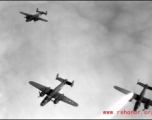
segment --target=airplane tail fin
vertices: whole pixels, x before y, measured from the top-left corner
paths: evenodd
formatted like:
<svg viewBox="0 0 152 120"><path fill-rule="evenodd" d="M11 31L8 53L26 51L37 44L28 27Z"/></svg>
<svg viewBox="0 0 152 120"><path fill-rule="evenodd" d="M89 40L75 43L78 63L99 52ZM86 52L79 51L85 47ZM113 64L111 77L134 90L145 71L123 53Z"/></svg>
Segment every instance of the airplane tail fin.
<svg viewBox="0 0 152 120"><path fill-rule="evenodd" d="M47 15L47 11L46 10L45 15Z"/></svg>
<svg viewBox="0 0 152 120"><path fill-rule="evenodd" d="M144 87L146 86L147 85L140 82L139 81L138 79L137 84L143 87ZM148 86L147 89L152 90L152 87Z"/></svg>
<svg viewBox="0 0 152 120"><path fill-rule="evenodd" d="M56 76L56 80L60 80L58 81L62 82L66 79L63 79L59 77L59 72Z"/></svg>
<svg viewBox="0 0 152 120"><path fill-rule="evenodd" d="M39 12L37 7L36 12Z"/></svg>
<svg viewBox="0 0 152 120"><path fill-rule="evenodd" d="M56 80L58 80L59 76L59 74L56 75Z"/></svg>
<svg viewBox="0 0 152 120"><path fill-rule="evenodd" d="M56 80L59 80L60 82L67 81L65 82L68 86L69 85L72 87L74 85L74 81L70 82L66 79L63 79L59 77L59 74L56 75Z"/></svg>
<svg viewBox="0 0 152 120"><path fill-rule="evenodd" d="M73 79L71 86L72 88L74 84L74 80Z"/></svg>
<svg viewBox="0 0 152 120"><path fill-rule="evenodd" d="M72 88L74 84L74 79L72 82L66 81L66 84L71 86Z"/></svg>

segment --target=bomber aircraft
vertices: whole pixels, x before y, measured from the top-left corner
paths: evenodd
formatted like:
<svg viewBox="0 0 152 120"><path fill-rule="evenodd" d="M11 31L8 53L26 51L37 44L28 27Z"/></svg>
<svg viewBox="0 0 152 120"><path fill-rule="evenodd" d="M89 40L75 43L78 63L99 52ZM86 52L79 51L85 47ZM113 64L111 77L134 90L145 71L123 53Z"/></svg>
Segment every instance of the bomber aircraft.
<svg viewBox="0 0 152 120"><path fill-rule="evenodd" d="M47 15L47 11L45 12L37 10L39 9L37 8L36 10L37 14L33 15L27 13L21 12L20 13L27 16L24 17L26 18L26 22L28 22L32 21L32 20L36 22L36 21L41 20L47 22L49 21L47 20L46 20L40 17L43 13L44 14Z"/></svg>
<svg viewBox="0 0 152 120"><path fill-rule="evenodd" d="M30 84L40 90L39 95L39 97L42 97L46 94L47 95L43 100L40 105L43 106L50 101L53 101L54 104L56 104L60 101L62 101L76 107L78 106L78 104L72 100L65 96L63 95L65 94L60 94L59 92L65 84L70 85L72 87L74 85L74 81L70 82L66 79L63 79L59 77L59 74L56 75L56 80L58 80L62 83L60 84L54 89L52 89L49 87L44 86L37 83L33 81L29 81Z"/></svg>
<svg viewBox="0 0 152 120"><path fill-rule="evenodd" d="M134 93L132 97L129 101L132 102L133 98L134 100L135 98L136 102L134 106L134 109L132 110L136 111L137 111L137 110L141 104L142 102L144 105L144 107L143 112L145 109L149 109L149 106L152 106L152 101L151 100L144 97L145 93L147 89L152 90L152 87L148 86L148 84L144 84L140 82L139 83L139 79L137 83L137 84L143 87L143 89L140 94L141 95L139 95L135 93ZM124 93L125 94L126 94L133 93L129 91L124 89L117 86L114 86L115 89L119 90L119 91Z"/></svg>

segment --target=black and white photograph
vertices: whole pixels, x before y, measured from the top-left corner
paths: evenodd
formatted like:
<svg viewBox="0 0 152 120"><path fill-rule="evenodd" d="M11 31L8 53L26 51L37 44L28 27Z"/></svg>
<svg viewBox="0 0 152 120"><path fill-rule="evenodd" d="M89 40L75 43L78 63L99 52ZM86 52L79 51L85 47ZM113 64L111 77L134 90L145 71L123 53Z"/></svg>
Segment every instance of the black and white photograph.
<svg viewBox="0 0 152 120"><path fill-rule="evenodd" d="M152 117L152 1L0 1L0 119L151 119Z"/></svg>

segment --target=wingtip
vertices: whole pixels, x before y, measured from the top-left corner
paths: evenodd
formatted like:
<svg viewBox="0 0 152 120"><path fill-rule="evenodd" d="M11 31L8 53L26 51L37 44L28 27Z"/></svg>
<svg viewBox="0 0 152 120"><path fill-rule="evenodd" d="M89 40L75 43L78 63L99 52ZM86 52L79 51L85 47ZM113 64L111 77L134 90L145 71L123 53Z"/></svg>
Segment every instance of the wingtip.
<svg viewBox="0 0 152 120"><path fill-rule="evenodd" d="M75 103L75 107L78 107L78 105L79 104Z"/></svg>
<svg viewBox="0 0 152 120"><path fill-rule="evenodd" d="M33 81L29 81L29 84L33 83Z"/></svg>

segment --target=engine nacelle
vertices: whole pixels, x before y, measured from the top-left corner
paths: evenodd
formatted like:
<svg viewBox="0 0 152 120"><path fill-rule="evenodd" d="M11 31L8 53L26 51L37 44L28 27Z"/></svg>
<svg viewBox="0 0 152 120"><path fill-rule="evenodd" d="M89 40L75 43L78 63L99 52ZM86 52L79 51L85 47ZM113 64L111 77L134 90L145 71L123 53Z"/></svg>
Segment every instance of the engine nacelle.
<svg viewBox="0 0 152 120"><path fill-rule="evenodd" d="M42 97L46 94L50 92L51 88L49 86L46 90L45 88L42 92L39 92L39 96Z"/></svg>
<svg viewBox="0 0 152 120"><path fill-rule="evenodd" d="M39 91L39 96L42 97L46 94L45 93L44 91L40 92Z"/></svg>
<svg viewBox="0 0 152 120"><path fill-rule="evenodd" d="M37 18L32 19L35 21L36 21L39 19Z"/></svg>
<svg viewBox="0 0 152 120"><path fill-rule="evenodd" d="M148 109L150 104L150 100L149 98L145 104L144 103L144 108L147 109Z"/></svg>
<svg viewBox="0 0 152 120"><path fill-rule="evenodd" d="M54 104L56 104L60 101L59 100L57 97L54 101Z"/></svg>
<svg viewBox="0 0 152 120"><path fill-rule="evenodd" d="M54 101L54 104L57 104L64 95L65 94L63 94L59 95Z"/></svg>
<svg viewBox="0 0 152 120"><path fill-rule="evenodd" d="M140 106L141 105L141 101L136 101L136 102L134 106L134 111L136 111Z"/></svg>

